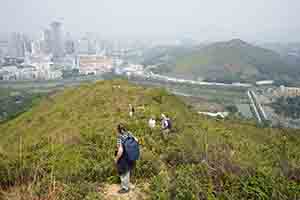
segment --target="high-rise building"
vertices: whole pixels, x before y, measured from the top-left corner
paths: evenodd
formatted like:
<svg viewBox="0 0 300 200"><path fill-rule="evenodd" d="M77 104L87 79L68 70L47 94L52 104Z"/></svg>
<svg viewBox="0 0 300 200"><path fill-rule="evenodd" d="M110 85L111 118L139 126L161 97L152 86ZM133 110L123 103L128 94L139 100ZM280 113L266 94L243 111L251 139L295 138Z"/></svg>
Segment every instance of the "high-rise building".
<svg viewBox="0 0 300 200"><path fill-rule="evenodd" d="M42 37L43 43L43 52L46 54L50 54L51 52L52 47L51 46L52 41L51 34L51 30L47 29L46 28L43 32L43 39Z"/></svg>
<svg viewBox="0 0 300 200"><path fill-rule="evenodd" d="M70 34L71 33L67 33L65 43L65 50L66 54L70 55L75 53L75 44Z"/></svg>
<svg viewBox="0 0 300 200"><path fill-rule="evenodd" d="M96 34L94 33L88 32L87 34L86 32L86 37L88 40L88 53L89 55L93 55L97 53L97 38L98 38Z"/></svg>
<svg viewBox="0 0 300 200"><path fill-rule="evenodd" d="M24 44L25 56L26 58L26 54L31 54L32 52L32 47L31 49L32 45L31 47L32 43L32 38L31 40L28 36L24 35Z"/></svg>
<svg viewBox="0 0 300 200"><path fill-rule="evenodd" d="M97 50L99 49L96 35L95 35L91 33L86 33L85 37L81 38L78 42L77 45L77 50L78 54L90 55L94 55L97 54Z"/></svg>
<svg viewBox="0 0 300 200"><path fill-rule="evenodd" d="M34 56L40 55L42 52L42 45L41 41L37 40L36 41L32 41L31 46L31 54Z"/></svg>
<svg viewBox="0 0 300 200"><path fill-rule="evenodd" d="M66 40L65 45L65 50L66 54L71 55L69 54L74 54L75 52L75 44L73 40Z"/></svg>
<svg viewBox="0 0 300 200"><path fill-rule="evenodd" d="M9 42L7 40L3 39L4 40L0 39L0 57L8 55L9 46Z"/></svg>
<svg viewBox="0 0 300 200"><path fill-rule="evenodd" d="M64 56L64 44L63 39L62 24L60 22L54 21L56 22L51 23L51 49L54 58L59 58Z"/></svg>
<svg viewBox="0 0 300 200"><path fill-rule="evenodd" d="M88 53L91 55L96 54L97 48L97 41L93 39L89 39L88 48Z"/></svg>
<svg viewBox="0 0 300 200"><path fill-rule="evenodd" d="M80 39L77 43L77 48L78 54L82 54L85 55L89 54L89 42L87 38L84 38Z"/></svg>
<svg viewBox="0 0 300 200"><path fill-rule="evenodd" d="M9 42L9 55L13 57L24 57L25 55L25 47L24 36L22 34L18 33L12 33Z"/></svg>

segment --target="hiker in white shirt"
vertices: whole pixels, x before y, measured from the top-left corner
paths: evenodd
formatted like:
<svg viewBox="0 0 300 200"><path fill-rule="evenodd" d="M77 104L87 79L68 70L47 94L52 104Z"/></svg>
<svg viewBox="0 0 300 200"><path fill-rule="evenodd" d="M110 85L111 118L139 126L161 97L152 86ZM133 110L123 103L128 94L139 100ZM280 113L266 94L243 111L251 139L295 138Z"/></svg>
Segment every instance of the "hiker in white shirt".
<svg viewBox="0 0 300 200"><path fill-rule="evenodd" d="M149 128L154 129L156 126L156 121L154 117L152 116L149 120L148 122Z"/></svg>
<svg viewBox="0 0 300 200"><path fill-rule="evenodd" d="M135 108L130 104L129 105L129 116L132 117L133 117L135 112Z"/></svg>

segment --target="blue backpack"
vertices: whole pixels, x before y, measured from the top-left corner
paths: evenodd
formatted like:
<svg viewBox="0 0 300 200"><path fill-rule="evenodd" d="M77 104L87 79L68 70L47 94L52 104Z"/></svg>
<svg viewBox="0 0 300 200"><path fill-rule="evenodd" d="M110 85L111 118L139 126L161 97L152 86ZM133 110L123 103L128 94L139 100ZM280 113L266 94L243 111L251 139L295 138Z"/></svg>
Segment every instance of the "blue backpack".
<svg viewBox="0 0 300 200"><path fill-rule="evenodd" d="M128 137L127 137L124 143L124 146L127 158L130 161L134 161L138 160L140 155L139 144L134 138L135 137L130 136Z"/></svg>

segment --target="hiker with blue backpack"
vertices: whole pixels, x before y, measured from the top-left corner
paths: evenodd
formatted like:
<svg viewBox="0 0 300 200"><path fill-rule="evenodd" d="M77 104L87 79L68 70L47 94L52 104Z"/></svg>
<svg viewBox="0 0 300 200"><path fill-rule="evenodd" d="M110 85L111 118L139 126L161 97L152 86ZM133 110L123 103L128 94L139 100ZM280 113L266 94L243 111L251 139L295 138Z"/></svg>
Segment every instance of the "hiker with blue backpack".
<svg viewBox="0 0 300 200"><path fill-rule="evenodd" d="M139 146L138 139L132 135L132 133L127 130L123 124L119 124L117 127L117 134L118 132L117 141L117 149L116 154L115 161L121 181L121 188L119 191L120 194L124 193L128 193L130 189L130 174L133 169L135 165L136 160L140 159L139 158Z"/></svg>

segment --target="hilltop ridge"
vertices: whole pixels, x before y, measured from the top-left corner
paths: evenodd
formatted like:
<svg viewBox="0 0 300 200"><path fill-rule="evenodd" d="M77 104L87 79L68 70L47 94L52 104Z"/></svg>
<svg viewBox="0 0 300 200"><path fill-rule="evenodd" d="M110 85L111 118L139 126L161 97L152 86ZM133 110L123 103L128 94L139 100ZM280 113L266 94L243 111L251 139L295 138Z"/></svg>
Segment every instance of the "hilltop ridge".
<svg viewBox="0 0 300 200"><path fill-rule="evenodd" d="M27 199L99 199L104 198L102 192L96 189L101 186L119 182L113 162L113 158L116 144L115 126L120 122L124 123L141 141L142 154L133 176L133 183L151 199L299 199L300 195L300 140L296 131L284 129L258 128L252 123L243 123L233 120L226 121L211 119L200 115L187 106L178 98L162 89L138 86L121 80L101 81L94 84L85 84L75 88L71 88L45 98L37 105L27 112L10 121L0 125L0 185L2 189L0 196L7 199L13 193L17 193ZM168 139L163 139L159 128L151 131L146 124L151 115L159 117L162 112L169 115L173 121L174 128ZM134 105L136 109L136 115L132 118L128 118L128 104Z"/></svg>
<svg viewBox="0 0 300 200"><path fill-rule="evenodd" d="M288 74L290 67L277 53L248 43L240 39L233 39L233 40L222 42L217 42L206 46L188 55L182 56L183 57L178 56L175 63L176 67L174 70L174 74L184 73L188 76L192 75L202 77L206 79L230 81L238 81L242 80L247 81L252 81L266 78L276 79L281 75L280 73Z"/></svg>

